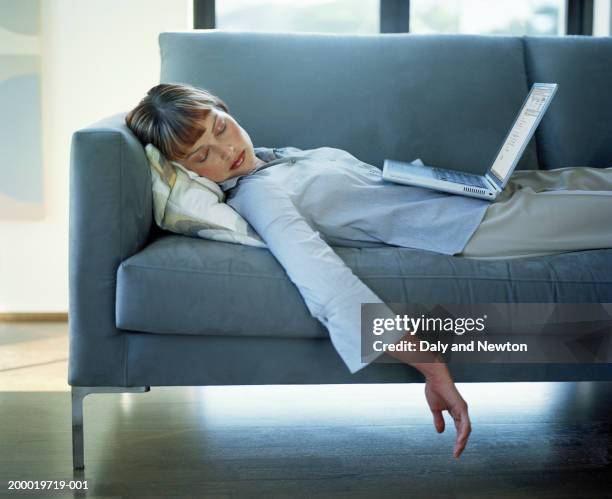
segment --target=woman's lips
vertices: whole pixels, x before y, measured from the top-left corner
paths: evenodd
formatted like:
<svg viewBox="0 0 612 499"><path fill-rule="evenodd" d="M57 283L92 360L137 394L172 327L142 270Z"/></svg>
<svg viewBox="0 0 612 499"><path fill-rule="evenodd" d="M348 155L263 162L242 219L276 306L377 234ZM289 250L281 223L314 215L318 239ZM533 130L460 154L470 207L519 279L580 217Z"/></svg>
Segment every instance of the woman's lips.
<svg viewBox="0 0 612 499"><path fill-rule="evenodd" d="M231 166L230 170L233 170L241 166L244 160L245 156L245 151L242 151L242 152L232 166Z"/></svg>

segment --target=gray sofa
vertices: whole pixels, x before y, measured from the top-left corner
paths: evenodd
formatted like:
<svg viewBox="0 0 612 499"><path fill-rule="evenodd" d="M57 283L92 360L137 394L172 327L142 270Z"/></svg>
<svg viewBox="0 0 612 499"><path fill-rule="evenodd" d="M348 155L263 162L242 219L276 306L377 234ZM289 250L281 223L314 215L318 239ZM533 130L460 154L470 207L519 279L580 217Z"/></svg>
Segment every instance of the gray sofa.
<svg viewBox="0 0 612 499"><path fill-rule="evenodd" d="M384 158L407 159L422 158L426 163L483 173L489 165L533 82L557 82L560 90L517 168L546 169L574 166L612 167L612 38L553 37L286 34L198 31L160 34L161 82L189 82L220 95L257 146L313 148L327 146L344 149L366 162L381 167ZM125 125L122 112L73 133L70 172L69 313L70 349L68 382L72 387L74 468L84 468L82 400L89 393L148 391L150 386L419 382L423 379L413 368L398 364L372 364L352 376L332 346L325 328L309 314L300 294L269 250L176 235L159 230L152 219L151 179L143 147ZM612 302L612 248L506 261L469 260L418 250L388 246L384 248L334 248L354 273L385 301L441 303L539 302ZM456 381L519 381L612 380L610 364L451 365Z"/></svg>

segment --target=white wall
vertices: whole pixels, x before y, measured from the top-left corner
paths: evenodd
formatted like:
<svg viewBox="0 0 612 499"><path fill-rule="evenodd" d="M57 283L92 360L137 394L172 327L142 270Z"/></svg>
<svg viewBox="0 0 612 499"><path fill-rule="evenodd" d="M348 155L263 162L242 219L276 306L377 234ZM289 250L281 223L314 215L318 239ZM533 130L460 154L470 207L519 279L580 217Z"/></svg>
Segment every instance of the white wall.
<svg viewBox="0 0 612 499"><path fill-rule="evenodd" d="M157 35L163 31L192 29L192 0L41 0L41 21L43 156L45 219L33 222L0 222L0 312L68 312L68 237L70 140L73 132L106 116L132 108L152 85L159 83L160 62Z"/></svg>

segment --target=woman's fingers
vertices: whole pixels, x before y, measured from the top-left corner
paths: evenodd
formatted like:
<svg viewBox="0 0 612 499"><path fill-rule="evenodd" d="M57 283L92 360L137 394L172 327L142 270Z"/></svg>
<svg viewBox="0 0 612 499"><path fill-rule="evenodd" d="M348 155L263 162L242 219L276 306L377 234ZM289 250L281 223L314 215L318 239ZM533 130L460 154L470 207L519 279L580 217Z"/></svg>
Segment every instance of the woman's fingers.
<svg viewBox="0 0 612 499"><path fill-rule="evenodd" d="M445 427L445 422L442 413L442 411L438 410L432 410L432 412L434 420L434 424L435 428L438 433L442 433L444 431Z"/></svg>
<svg viewBox="0 0 612 499"><path fill-rule="evenodd" d="M471 432L471 425L467 409L467 405L463 404L460 408L449 411L454 420L457 432L457 436L454 451L454 457L458 458L466 447L469 436Z"/></svg>
<svg viewBox="0 0 612 499"><path fill-rule="evenodd" d="M445 428L445 423L442 412L447 410L454 421L457 434L453 455L457 458L461 455L465 448L471 431L471 425L468 413L468 408L466 403L458 392L450 377L446 382L438 383L427 380L425 388L425 395L434 419L434 425L438 433L442 433Z"/></svg>

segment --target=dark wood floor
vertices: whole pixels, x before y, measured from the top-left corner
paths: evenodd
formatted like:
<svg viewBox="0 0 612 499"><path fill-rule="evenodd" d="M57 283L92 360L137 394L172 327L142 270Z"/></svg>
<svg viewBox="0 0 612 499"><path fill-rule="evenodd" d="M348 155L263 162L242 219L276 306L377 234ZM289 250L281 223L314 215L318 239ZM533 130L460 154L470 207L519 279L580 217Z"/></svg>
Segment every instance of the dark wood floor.
<svg viewBox="0 0 612 499"><path fill-rule="evenodd" d="M593 498L612 497L612 383L494 383L458 385L470 405L474 433L461 460L452 459L453 431L436 435L424 399L422 385L361 385L153 388L145 394L93 395L85 398L85 471L72 471L70 395L66 379L66 326L4 327L0 329L0 495L27 497L7 490L7 480L88 480L88 497L141 497L282 498L288 497L371 498ZM28 497L74 497L71 493L39 492ZM19 351L24 349L41 354L38 363L32 352L19 367ZM38 341L33 331L42 331Z"/></svg>

